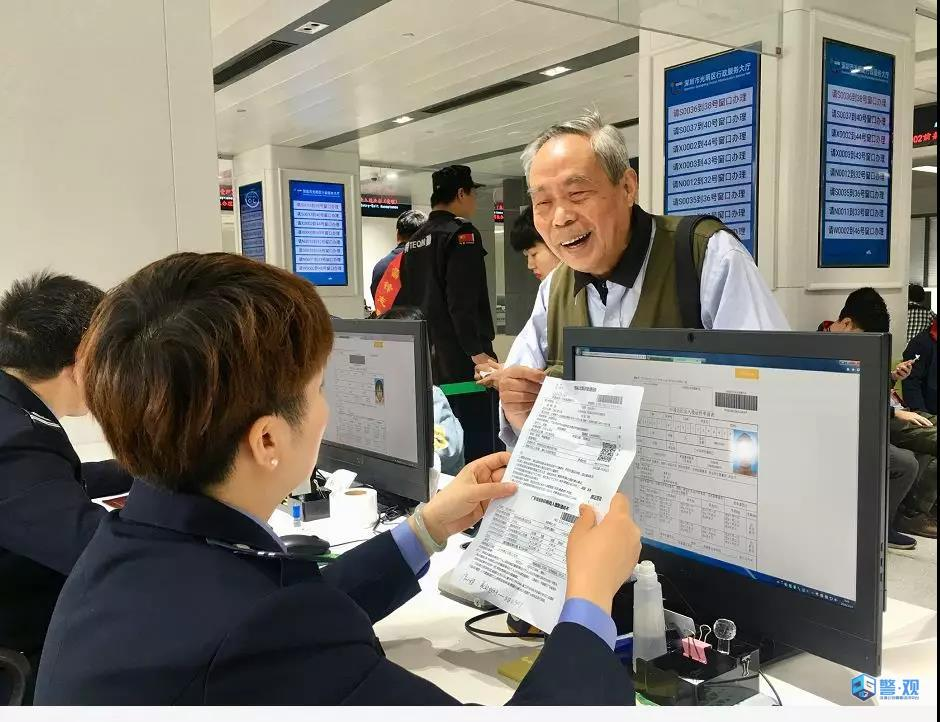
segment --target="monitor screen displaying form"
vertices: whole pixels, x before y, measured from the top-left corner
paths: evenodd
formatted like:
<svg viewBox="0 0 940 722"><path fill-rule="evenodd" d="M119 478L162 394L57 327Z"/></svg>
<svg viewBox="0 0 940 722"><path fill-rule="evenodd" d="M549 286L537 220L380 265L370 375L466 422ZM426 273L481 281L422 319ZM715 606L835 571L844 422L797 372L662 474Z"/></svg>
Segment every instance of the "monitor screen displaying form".
<svg viewBox="0 0 940 722"><path fill-rule="evenodd" d="M336 332L333 349L324 374L324 391L331 410L324 441L411 465L418 463L418 438L415 379L415 338L396 334Z"/></svg>
<svg viewBox="0 0 940 722"><path fill-rule="evenodd" d="M433 440L433 415L429 347L426 322L405 320L353 320L333 319L334 343L324 374L324 393L331 410L328 424L318 458L318 469L327 472L343 469L354 472L358 483L371 486L379 492L381 504L411 507L416 502L429 501L434 463Z"/></svg>
<svg viewBox="0 0 940 722"><path fill-rule="evenodd" d="M695 351L578 347L575 351L575 379L642 386L645 390L637 434L637 455L621 490L630 497L647 545L842 606L855 606L857 565L860 363L852 360L708 353Z"/></svg>

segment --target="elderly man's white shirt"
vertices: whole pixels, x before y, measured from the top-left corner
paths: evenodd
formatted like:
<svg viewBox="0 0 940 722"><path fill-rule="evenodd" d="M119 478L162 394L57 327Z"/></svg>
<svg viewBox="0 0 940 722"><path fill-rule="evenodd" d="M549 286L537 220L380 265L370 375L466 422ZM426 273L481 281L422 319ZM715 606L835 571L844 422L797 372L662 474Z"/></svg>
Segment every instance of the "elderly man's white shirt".
<svg viewBox="0 0 940 722"><path fill-rule="evenodd" d="M789 331L788 323L747 250L734 236L725 231L717 231L709 240L701 274L701 320L705 329ZM639 303L656 228L655 221L652 226L650 247L633 287L629 289L608 280L606 305L594 285L588 284L584 290L587 296L589 317L592 327L629 328ZM547 366L548 342L548 302L554 271L542 281L529 320L515 340L505 361L505 366L521 365L543 370ZM510 449L515 443L516 435L501 412L500 417L500 437Z"/></svg>

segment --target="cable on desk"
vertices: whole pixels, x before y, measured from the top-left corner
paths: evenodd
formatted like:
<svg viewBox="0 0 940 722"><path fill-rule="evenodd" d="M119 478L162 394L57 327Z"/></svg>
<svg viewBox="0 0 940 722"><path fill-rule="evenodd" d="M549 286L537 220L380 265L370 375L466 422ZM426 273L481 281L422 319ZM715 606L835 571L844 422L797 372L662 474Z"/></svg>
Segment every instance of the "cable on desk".
<svg viewBox="0 0 940 722"><path fill-rule="evenodd" d="M467 632L476 636L492 637L497 638L541 639L548 637L544 632L530 633L504 632L500 632L485 630L473 626L479 622L492 617L505 614L502 610L497 609L485 612L466 621L464 625Z"/></svg>
<svg viewBox="0 0 940 722"><path fill-rule="evenodd" d="M376 535L379 526L383 524L388 524L407 515L407 511L399 507L389 507L380 513L372 527L372 533Z"/></svg>
<svg viewBox="0 0 940 722"><path fill-rule="evenodd" d="M768 685L773 693L775 698L777 702L777 706L783 706L782 701L778 693L769 679L764 673L763 671L759 671L759 674Z"/></svg>
<svg viewBox="0 0 940 722"><path fill-rule="evenodd" d="M352 544L360 543L368 541L372 538L371 537L367 539L360 539L348 541L336 544L331 544L331 549L340 547Z"/></svg>
<svg viewBox="0 0 940 722"><path fill-rule="evenodd" d="M761 678L767 683L774 695L776 702L776 706L783 706L779 695L774 687L762 670L756 674L752 674L733 679L707 680L700 683L698 687L731 687L735 686L740 682Z"/></svg>

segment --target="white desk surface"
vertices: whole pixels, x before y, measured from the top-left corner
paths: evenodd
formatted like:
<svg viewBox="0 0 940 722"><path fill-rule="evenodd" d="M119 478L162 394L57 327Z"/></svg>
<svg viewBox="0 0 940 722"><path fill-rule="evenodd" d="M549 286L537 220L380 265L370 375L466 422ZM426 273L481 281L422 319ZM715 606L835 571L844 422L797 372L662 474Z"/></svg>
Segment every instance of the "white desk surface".
<svg viewBox="0 0 940 722"><path fill-rule="evenodd" d="M461 701L500 706L509 699L513 691L513 684L499 675L496 668L539 646L539 642L509 639L485 640L476 638L464 629L464 622L480 612L441 596L436 588L440 576L455 566L462 552L460 545L470 537L458 535L451 539L446 549L433 557L429 571L420 581L421 593L374 627L389 659L432 682ZM873 699L863 703L850 695L850 680L857 674L845 667L808 654L802 654L769 666L768 673L785 706L830 705L871 706L878 704L904 707L917 704L937 706L937 612L889 598L883 621L884 635L882 677L920 680L920 701L879 702ZM370 537L371 529L359 530L340 528L327 519L305 523L299 532L319 535L334 545ZM269 522L279 535L297 533L287 512L277 510ZM79 452L84 461L110 458L107 448L89 445ZM485 628L505 632L502 616L480 623ZM765 681L761 679L761 692L773 696ZM352 544L338 547L337 552L352 548ZM450 480L442 477L442 486Z"/></svg>
<svg viewBox="0 0 940 722"><path fill-rule="evenodd" d="M464 629L464 622L480 612L441 596L437 589L438 577L455 566L462 552L459 545L470 538L459 534L451 539L446 549L433 557L429 572L419 581L422 592L374 627L389 659L434 683L461 701L493 705L505 704L513 692L513 685L495 671L501 664L518 658L541 643L511 639L485 640L476 638ZM845 667L808 654L802 654L769 666L768 675L785 706L824 705L889 705L936 704L937 613L932 610L890 599L884 617L883 677L900 679L920 678L920 702L861 702L850 694L851 679L858 674ZM313 533L335 544L371 536L371 529L359 531L338 528L328 520L305 523L300 533ZM287 513L278 510L269 522L278 534L298 533ZM506 632L501 616L480 623L485 628ZM773 696L765 681L761 680L761 692ZM339 553L354 545L338 547Z"/></svg>

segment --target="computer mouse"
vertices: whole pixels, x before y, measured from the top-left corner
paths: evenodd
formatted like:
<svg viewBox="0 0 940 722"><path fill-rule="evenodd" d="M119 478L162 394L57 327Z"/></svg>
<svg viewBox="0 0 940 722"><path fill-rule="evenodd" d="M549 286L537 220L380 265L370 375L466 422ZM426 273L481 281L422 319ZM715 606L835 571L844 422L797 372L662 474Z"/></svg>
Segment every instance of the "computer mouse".
<svg viewBox="0 0 940 722"><path fill-rule="evenodd" d="M291 535L282 536L281 540L289 554L302 558L309 559L313 559L323 555L329 552L330 546L329 542L314 535L291 534Z"/></svg>

